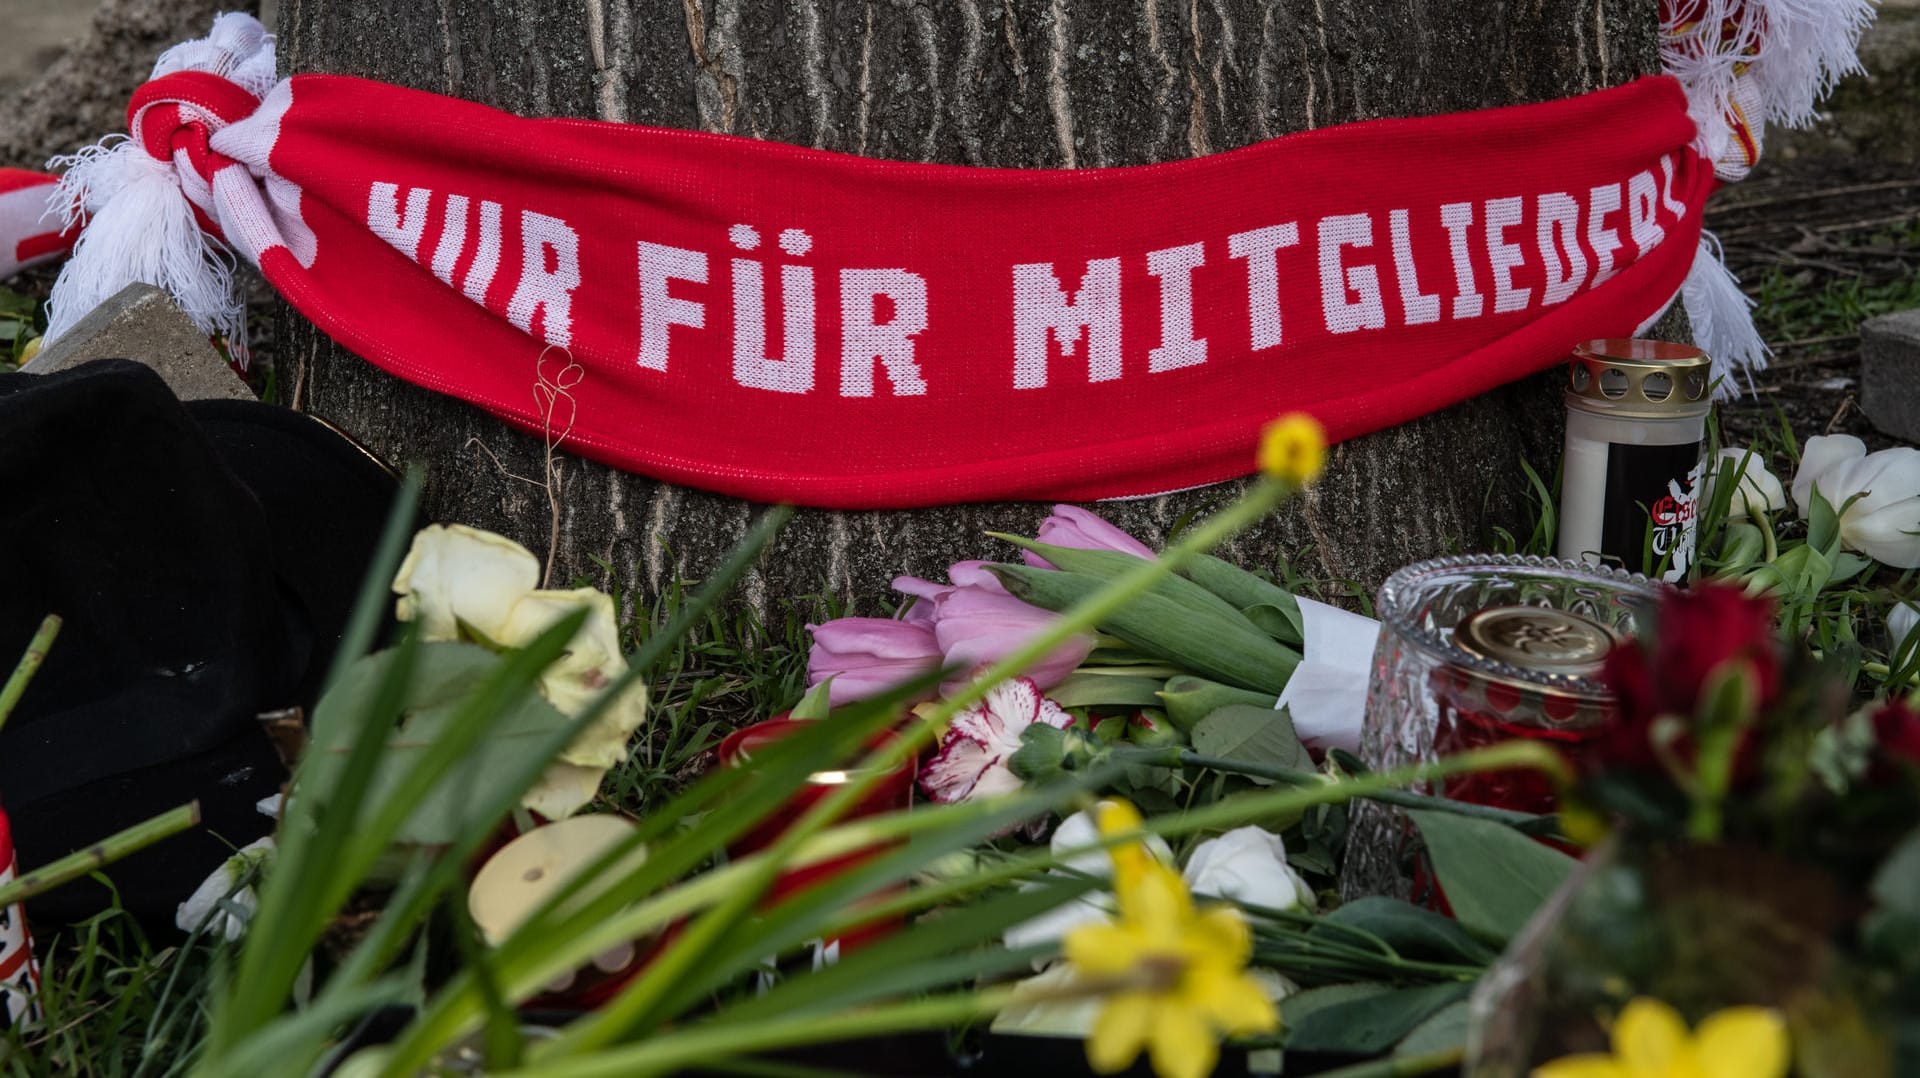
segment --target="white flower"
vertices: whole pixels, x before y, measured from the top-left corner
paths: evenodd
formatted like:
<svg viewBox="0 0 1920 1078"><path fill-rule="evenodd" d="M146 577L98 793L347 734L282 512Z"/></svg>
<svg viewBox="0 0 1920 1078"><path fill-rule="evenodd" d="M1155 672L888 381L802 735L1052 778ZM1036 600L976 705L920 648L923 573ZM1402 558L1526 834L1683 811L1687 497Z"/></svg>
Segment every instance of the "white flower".
<svg viewBox="0 0 1920 1078"><path fill-rule="evenodd" d="M1920 623L1920 608L1911 603L1901 602L1892 607L1887 614L1887 625L1893 648L1897 651L1900 646Z"/></svg>
<svg viewBox="0 0 1920 1078"><path fill-rule="evenodd" d="M462 525L433 525L418 532L393 584L398 619L418 622L425 641L477 639L484 644L522 648L556 622L579 608L589 614L561 657L548 666L539 679L540 692L562 715L577 715L628 668L619 644L615 610L610 596L593 589L538 590L539 562L522 546L495 534ZM555 820L569 815L590 801L607 769L624 760L627 740L646 718L647 689L635 683L563 752L523 800L525 807Z"/></svg>
<svg viewBox="0 0 1920 1078"><path fill-rule="evenodd" d="M1850 435L1815 436L1807 440L1791 491L1802 518L1808 517L1815 489L1840 515L1841 544L1893 567L1920 568L1920 457L1920 449L1897 447L1868 454L1862 441Z"/></svg>
<svg viewBox="0 0 1920 1078"><path fill-rule="evenodd" d="M1249 825L1201 843L1190 856L1182 876L1195 896L1211 896L1280 911L1302 906L1312 909L1315 894L1305 880L1288 864L1282 837Z"/></svg>
<svg viewBox="0 0 1920 1078"><path fill-rule="evenodd" d="M267 836L247 845L222 862L176 910L176 925L181 931L191 933L205 925L208 932L230 941L239 939L257 908L258 899L253 886L236 887L249 870L270 860L275 849L273 836Z"/></svg>
<svg viewBox="0 0 1920 1078"><path fill-rule="evenodd" d="M954 716L942 740L940 750L919 773L919 784L932 800L943 803L1016 792L1023 785L1008 763L1020 746L1022 735L1029 726L1040 723L1064 730L1073 718L1043 694L1036 683L1026 678L1014 678L994 687L980 702Z"/></svg>
<svg viewBox="0 0 1920 1078"><path fill-rule="evenodd" d="M1002 938L1010 949L1058 942L1073 930L1084 925L1112 920L1115 899L1108 891L1089 892L1008 929ZM1082 810L1068 816L1055 830L1050 842L1051 853L1066 867L1078 873L1103 879L1111 879L1112 861L1108 851L1098 847L1101 837L1091 814ZM1148 849L1160 862L1171 865L1174 860L1173 852L1162 837L1150 834L1144 839ZM1034 961L1035 969L1042 968L1053 959L1047 958ZM1070 857L1069 852L1086 850Z"/></svg>
<svg viewBox="0 0 1920 1078"><path fill-rule="evenodd" d="M1714 469L1714 478L1718 478L1721 469L1730 463L1736 487L1728 505L1728 520L1734 520L1761 515L1786 508L1786 495L1781 482L1766 466L1762 458L1746 449L1729 447L1720 450Z"/></svg>

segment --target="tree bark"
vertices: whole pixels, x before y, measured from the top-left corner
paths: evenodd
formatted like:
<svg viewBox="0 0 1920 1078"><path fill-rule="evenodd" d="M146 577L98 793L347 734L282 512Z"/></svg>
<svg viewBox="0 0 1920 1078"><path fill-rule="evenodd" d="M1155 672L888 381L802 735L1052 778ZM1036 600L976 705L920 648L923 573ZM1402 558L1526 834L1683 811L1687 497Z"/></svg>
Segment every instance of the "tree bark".
<svg viewBox="0 0 1920 1078"><path fill-rule="evenodd" d="M885 158L1015 167L1096 167L1139 164L1223 151L1288 132L1371 118L1428 114L1546 100L1614 85L1658 70L1655 5L1642 0L765 0L286 0L281 9L282 59L289 70L353 74L472 99L525 115L565 115L727 132ZM501 531L554 558L553 580L614 578L630 595L649 596L676 577L699 577L755 514L752 506L568 458L553 510L538 478L545 448L467 406L399 382L333 344L283 304L279 352L306 408L356 433L382 456L429 466L428 513ZM1369 593L1397 565L1454 550L1483 549L1527 516L1519 459L1555 460L1562 412L1552 376L1540 376L1335 449L1323 483L1238 543L1231 555L1263 567L1284 556L1306 576L1355 581ZM940 574L949 561L996 553L982 530L1031 530L1046 506L982 504L905 512L801 512L748 583L749 600L828 589L872 606L895 573ZM1237 484L1100 506L1098 511L1155 545L1186 515L1222 504ZM1408 168L1445 168L1444 162L1408 161Z"/></svg>

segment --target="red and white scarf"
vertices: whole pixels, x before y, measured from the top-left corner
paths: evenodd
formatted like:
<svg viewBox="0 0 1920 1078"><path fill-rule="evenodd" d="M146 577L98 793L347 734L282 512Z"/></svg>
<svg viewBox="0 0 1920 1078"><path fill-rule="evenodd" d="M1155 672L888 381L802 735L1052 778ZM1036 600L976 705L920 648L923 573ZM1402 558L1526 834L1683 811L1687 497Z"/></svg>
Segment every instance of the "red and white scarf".
<svg viewBox="0 0 1920 1078"><path fill-rule="evenodd" d="M1318 129L1195 160L1096 171L1010 170L895 163L712 134L563 119L526 120L469 102L352 78L306 75L274 81L271 38L248 16L222 15L209 38L170 50L129 108L131 138L68 158L61 190L66 219L88 222L54 297L51 336L133 279L165 286L209 333L241 336L225 250L250 260L297 310L369 362L618 467L742 497L840 507L898 507L999 498L1089 499L1154 493L1244 475L1259 426L1282 410L1311 411L1337 440L1403 422L1557 362L1578 339L1637 333L1682 292L1705 347L1729 369L1765 363L1740 294L1701 235L1701 212L1725 155L1678 79L1666 76L1549 104ZM1725 46L1724 18L1700 45L1700 56ZM1672 32L1706 33L1696 11Z"/></svg>

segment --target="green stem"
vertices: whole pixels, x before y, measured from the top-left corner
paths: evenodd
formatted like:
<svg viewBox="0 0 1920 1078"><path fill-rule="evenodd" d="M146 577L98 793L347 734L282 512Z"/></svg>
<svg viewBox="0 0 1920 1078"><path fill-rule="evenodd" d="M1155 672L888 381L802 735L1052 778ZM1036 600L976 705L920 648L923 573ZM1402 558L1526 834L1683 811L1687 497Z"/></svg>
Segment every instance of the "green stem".
<svg viewBox="0 0 1920 1078"><path fill-rule="evenodd" d="M598 1051L589 1056L544 1060L523 1070L508 1072L518 1078L628 1078L676 1072L710 1060L730 1058L761 1051L848 1040L920 1029L951 1027L996 1013L1013 995L1009 988L938 997L835 1014L805 1013L791 1017L737 1024L717 1022L655 1034L644 1040Z"/></svg>
<svg viewBox="0 0 1920 1078"><path fill-rule="evenodd" d="M1196 527L1156 559L1145 561L1060 614L1040 633L902 728L899 736L869 753L860 763L855 781L837 787L780 836L766 854L767 860L743 881L742 887L701 918L643 974L590 1019L572 1026L565 1035L536 1049L542 1059L604 1046L630 1031L663 1017L654 1011L679 970L691 967L745 916L791 856L806 841L844 815L880 781L937 734L953 716L982 699L994 686L1023 671L1074 635L1092 629L1193 558L1254 523L1293 493L1292 485L1262 477L1242 497Z"/></svg>
<svg viewBox="0 0 1920 1078"><path fill-rule="evenodd" d="M1362 796L1366 799L1407 809L1432 810L1499 823L1529 834L1558 834L1557 820L1550 816L1543 816L1391 788ZM1166 767L1193 766L1269 780L1295 787L1314 786L1322 781L1316 774L1280 767L1204 755L1175 747L1167 749L1122 750L1115 753L1115 757L1131 763L1146 763Z"/></svg>
<svg viewBox="0 0 1920 1078"><path fill-rule="evenodd" d="M163 813L119 832L95 844L20 876L0 889L0 909L33 897L111 864L171 836L195 826L200 822L199 802L194 801Z"/></svg>
<svg viewBox="0 0 1920 1078"><path fill-rule="evenodd" d="M59 615L49 614L43 620L4 686L0 688L0 728L5 724L31 680L42 664L63 623Z"/></svg>

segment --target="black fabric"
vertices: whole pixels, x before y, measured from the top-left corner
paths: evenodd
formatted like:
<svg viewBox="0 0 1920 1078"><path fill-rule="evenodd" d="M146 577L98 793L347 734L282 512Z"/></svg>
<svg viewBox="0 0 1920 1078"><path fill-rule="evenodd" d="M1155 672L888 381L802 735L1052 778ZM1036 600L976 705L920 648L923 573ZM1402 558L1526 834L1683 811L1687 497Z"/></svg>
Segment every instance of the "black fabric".
<svg viewBox="0 0 1920 1078"><path fill-rule="evenodd" d="M101 361L49 376L0 374L0 668L9 668L47 612L66 619L60 638L0 737L0 804L10 816L21 866L42 864L177 804L199 797L206 824L108 869L124 905L150 924L170 922L175 905L230 851L271 828L253 804L277 790L285 775L255 716L263 710L312 705L393 498L392 480L351 443L307 417L254 402L179 402L150 368L124 361ZM107 892L89 882L55 890L29 906L36 918L71 920L101 909Z"/></svg>

